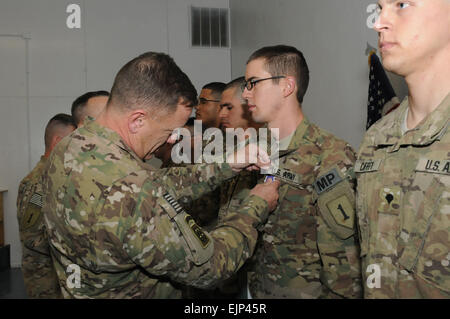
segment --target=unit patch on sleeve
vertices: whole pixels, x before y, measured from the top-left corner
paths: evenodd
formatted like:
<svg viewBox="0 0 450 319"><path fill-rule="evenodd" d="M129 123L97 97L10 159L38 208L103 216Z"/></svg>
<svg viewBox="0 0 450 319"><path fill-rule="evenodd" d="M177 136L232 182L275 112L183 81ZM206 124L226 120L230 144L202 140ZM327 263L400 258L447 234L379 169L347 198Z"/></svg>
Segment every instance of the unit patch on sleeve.
<svg viewBox="0 0 450 319"><path fill-rule="evenodd" d="M34 193L31 198L27 206L24 214L21 221L21 225L22 229L27 229L35 225L36 223L39 219L41 215L41 211L43 204L42 199L42 195L38 193Z"/></svg>
<svg viewBox="0 0 450 319"><path fill-rule="evenodd" d="M330 171L318 178L314 184L315 189L318 195L332 188L336 185L342 181L342 179L335 168Z"/></svg>

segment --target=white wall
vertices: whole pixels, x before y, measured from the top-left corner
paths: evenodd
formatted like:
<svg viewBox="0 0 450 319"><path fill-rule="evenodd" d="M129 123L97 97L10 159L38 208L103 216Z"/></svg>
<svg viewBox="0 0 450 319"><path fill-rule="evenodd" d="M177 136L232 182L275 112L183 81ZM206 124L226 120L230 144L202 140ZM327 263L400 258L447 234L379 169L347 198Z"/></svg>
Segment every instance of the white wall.
<svg viewBox="0 0 450 319"><path fill-rule="evenodd" d="M230 54L229 49L194 49L189 46L189 23L188 18L190 5L229 8L228 0L50 0L0 0L0 186L8 189L5 198L5 242L11 245L11 261L13 266L19 266L21 258L15 203L19 181L35 166L44 150L43 139L45 125L52 116L59 112L70 113L71 102L86 91L106 89L110 91L115 73L129 60L146 51L168 52L192 80L197 89L207 82L216 81L229 81L231 77ZM66 6L72 3L80 4L82 11L81 29L67 29L66 24ZM25 40L19 37L5 37L6 34L29 35L29 94L27 94L26 53Z"/></svg>
<svg viewBox="0 0 450 319"><path fill-rule="evenodd" d="M303 108L308 118L327 130L346 140L357 149L364 133L367 115L368 75L368 60L365 54L367 41L376 48L377 44L377 34L366 26L366 21L369 15L366 11L367 5L378 2L374 0L269 0L230 0L231 15L232 59L232 78L243 75L246 61L252 52L264 46L270 45L285 44L294 46L303 52L310 69L310 85L304 101ZM394 89L402 98L406 93L404 83L397 76L393 82Z"/></svg>

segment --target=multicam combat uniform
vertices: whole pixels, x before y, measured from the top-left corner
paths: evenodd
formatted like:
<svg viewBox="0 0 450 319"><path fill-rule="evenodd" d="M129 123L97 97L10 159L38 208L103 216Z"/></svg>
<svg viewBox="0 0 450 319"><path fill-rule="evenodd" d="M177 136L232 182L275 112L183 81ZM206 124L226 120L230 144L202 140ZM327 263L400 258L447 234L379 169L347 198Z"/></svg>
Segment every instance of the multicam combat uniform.
<svg viewBox="0 0 450 319"><path fill-rule="evenodd" d="M154 170L140 160L115 132L99 125L95 122L89 122L57 145L49 159L48 174L43 184L46 198L43 210L48 230L51 249L64 297L85 298L176 298L182 295L176 283L188 284L200 288L209 287L230 276L252 255L257 240L257 227L267 219L267 202L254 195L247 198L242 204L239 211L229 214L220 226L209 234L205 232L184 212L176 201L184 203L214 188L222 181L234 175L228 164L216 165L200 165L189 168L174 168L162 171Z"/></svg>
<svg viewBox="0 0 450 319"><path fill-rule="evenodd" d="M407 130L405 123L408 107L408 98L404 101L397 110L383 118L369 129L361 146L355 168L358 183L357 194L357 203L360 232L364 294L364 298L450 298L450 134L449 130L450 106L450 94L438 108L412 130Z"/></svg>
<svg viewBox="0 0 450 319"><path fill-rule="evenodd" d="M350 145L317 127L305 118L297 128L292 138L288 148L292 153L280 159L279 170L276 176L281 182L279 193L279 206L270 216L262 230L263 234L257 246L249 275L249 286L252 298L327 298L340 297L353 298L361 296L360 264L355 219L354 175L353 170L355 155Z"/></svg>
<svg viewBox="0 0 450 319"><path fill-rule="evenodd" d="M27 293L30 298L60 298L62 297L55 269L50 254L48 242L45 230L44 219L41 212L42 204L42 192L41 179L45 169L46 158L42 156L40 160L33 170L22 180L19 186L17 201L17 209L20 239L22 244L22 272Z"/></svg>

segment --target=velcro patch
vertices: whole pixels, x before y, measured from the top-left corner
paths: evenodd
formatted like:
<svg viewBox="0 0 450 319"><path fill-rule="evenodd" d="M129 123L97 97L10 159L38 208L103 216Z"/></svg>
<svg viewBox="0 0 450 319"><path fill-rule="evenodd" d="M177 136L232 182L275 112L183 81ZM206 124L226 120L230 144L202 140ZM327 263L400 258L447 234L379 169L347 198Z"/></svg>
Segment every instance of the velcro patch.
<svg viewBox="0 0 450 319"><path fill-rule="evenodd" d="M378 171L382 161L381 159L373 160L369 160L371 159L367 160L357 160L355 164L354 169L355 173L362 173Z"/></svg>
<svg viewBox="0 0 450 319"><path fill-rule="evenodd" d="M342 226L352 229L354 224L354 209L347 196L343 195L333 200L332 200L326 204L330 212L336 223Z"/></svg>
<svg viewBox="0 0 450 319"><path fill-rule="evenodd" d="M328 172L317 179L314 185L316 191L319 195L324 192L332 188L336 185L342 181L342 179L338 173L336 169L333 169Z"/></svg>
<svg viewBox="0 0 450 319"><path fill-rule="evenodd" d="M183 210L183 209L175 199L168 193L167 193L163 195L163 196L172 207L175 211L178 214L184 211Z"/></svg>
<svg viewBox="0 0 450 319"><path fill-rule="evenodd" d="M273 175L281 180L289 184L294 184L292 185L299 186L301 183L301 176L289 170L281 168L279 168L275 174Z"/></svg>
<svg viewBox="0 0 450 319"><path fill-rule="evenodd" d="M353 235L355 231L355 196L348 182L344 182L339 184L331 190L322 194L318 199L319 210L323 219L330 229L341 239L346 239Z"/></svg>
<svg viewBox="0 0 450 319"><path fill-rule="evenodd" d="M416 167L415 171L420 172L424 172L438 174L450 175L450 160L437 160L431 159L421 158L418 163Z"/></svg>
<svg viewBox="0 0 450 319"><path fill-rule="evenodd" d="M42 197L42 195L38 193L34 193L31 198L30 200L30 204L31 203L41 208L42 208L43 204Z"/></svg>
<svg viewBox="0 0 450 319"><path fill-rule="evenodd" d="M195 236L200 242L203 248L207 248L210 242L210 240L203 231L196 223L194 219L190 215L186 215L185 220L186 223L190 229L191 229Z"/></svg>
<svg viewBox="0 0 450 319"><path fill-rule="evenodd" d="M38 220L40 219L42 206L43 206L42 197L42 195L38 193L34 193L31 198L26 208L23 216L22 217L21 223L21 227L23 230L28 229L35 225Z"/></svg>
<svg viewBox="0 0 450 319"><path fill-rule="evenodd" d="M214 246L213 242L207 233L205 233L201 227L197 225L193 217L189 215L177 201L169 193L163 194L163 199L159 197L158 201L160 205L167 213L171 219L177 226L186 242L189 249L192 260L195 264L200 265L209 260L213 254L214 250Z"/></svg>

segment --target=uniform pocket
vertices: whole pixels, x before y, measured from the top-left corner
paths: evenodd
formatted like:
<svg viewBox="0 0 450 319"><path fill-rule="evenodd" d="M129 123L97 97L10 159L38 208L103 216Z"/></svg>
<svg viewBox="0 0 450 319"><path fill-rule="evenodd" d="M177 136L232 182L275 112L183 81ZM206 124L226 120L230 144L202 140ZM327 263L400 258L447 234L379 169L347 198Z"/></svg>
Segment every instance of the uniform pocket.
<svg viewBox="0 0 450 319"><path fill-rule="evenodd" d="M450 255L449 249L450 245L450 195L449 191L450 183L450 176L418 172L415 177L412 187L412 191L407 200L405 207L405 213L411 216L405 216L405 219L402 231L400 235L402 241L405 242L405 247L400 256L399 262L402 267L411 272L413 272L426 281L443 290L448 292L450 285L450 271L449 269Z"/></svg>

